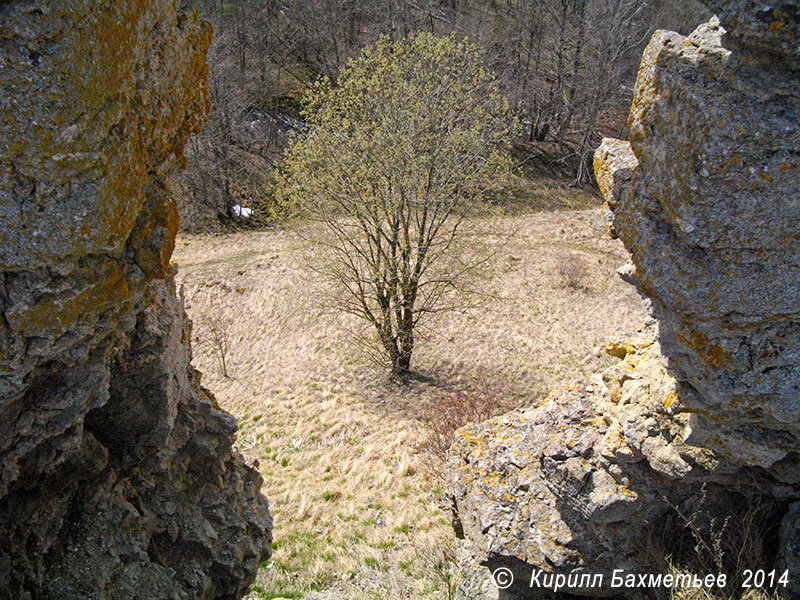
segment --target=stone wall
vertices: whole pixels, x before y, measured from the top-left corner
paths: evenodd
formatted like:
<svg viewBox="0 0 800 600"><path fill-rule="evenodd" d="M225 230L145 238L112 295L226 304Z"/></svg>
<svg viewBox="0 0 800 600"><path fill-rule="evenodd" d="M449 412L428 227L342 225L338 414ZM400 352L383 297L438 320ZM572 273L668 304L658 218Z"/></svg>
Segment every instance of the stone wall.
<svg viewBox="0 0 800 600"><path fill-rule="evenodd" d="M0 597L17 599L166 598L235 598L244 593L261 561L269 556L271 521L258 473L231 447L237 424L200 385L200 375L190 367L189 325L175 292L170 259L179 218L166 188L169 176L180 163L186 138L201 126L207 109L205 54L212 30L177 0L77 1L12 0L0 3L0 424Z"/></svg>
<svg viewBox="0 0 800 600"><path fill-rule="evenodd" d="M798 516L800 492L800 228L800 9L797 4L718 0L707 3L720 15L687 37L659 30L644 52L630 115L630 142L606 139L595 155L595 171L604 196L609 232L623 241L632 258L620 274L640 289L655 319L638 333L614 341L608 350L622 361L586 383L569 384L536 407L460 430L449 462L449 487L471 564L510 569L517 582L501 594L505 597L535 597L528 584L536 571L572 576L571 593L583 596L651 597L646 591L614 590L608 586L613 570L654 572L653 548L660 548L661 556L693 541L692 530L710 536L757 509L766 529L780 530L779 546L766 540L765 564L750 568L789 568L792 593L800 593ZM603 575L605 586L580 586L581 574Z"/></svg>

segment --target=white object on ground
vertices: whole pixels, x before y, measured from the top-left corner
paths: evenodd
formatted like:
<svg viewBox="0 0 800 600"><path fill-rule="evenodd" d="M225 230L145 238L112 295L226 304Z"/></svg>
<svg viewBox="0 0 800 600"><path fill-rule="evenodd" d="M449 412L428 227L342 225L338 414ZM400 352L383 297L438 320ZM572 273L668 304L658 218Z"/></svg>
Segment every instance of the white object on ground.
<svg viewBox="0 0 800 600"><path fill-rule="evenodd" d="M252 208L242 207L238 204L233 206L233 211L235 215L244 218L249 218L252 214Z"/></svg>

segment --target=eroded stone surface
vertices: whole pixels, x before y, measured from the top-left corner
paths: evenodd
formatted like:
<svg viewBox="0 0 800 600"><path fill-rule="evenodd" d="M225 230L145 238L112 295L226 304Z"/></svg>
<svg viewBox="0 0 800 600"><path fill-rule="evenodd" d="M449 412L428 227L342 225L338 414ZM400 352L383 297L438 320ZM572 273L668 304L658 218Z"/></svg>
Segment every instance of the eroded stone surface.
<svg viewBox="0 0 800 600"><path fill-rule="evenodd" d="M752 58L760 58L765 62L784 60L789 68L800 69L800 5L794 0L765 1L761 0L706 0L706 4L720 16L734 43L743 47Z"/></svg>
<svg viewBox="0 0 800 600"><path fill-rule="evenodd" d="M210 27L175 0L64 2L18 0L0 4L0 265L0 591L2 598L232 598L242 594L269 551L271 522L258 475L232 447L236 421L218 408L190 365L188 324L175 292L169 262L177 226L177 212L166 190L166 179L179 162L187 136L201 125L207 108L205 51L210 40Z"/></svg>
<svg viewBox="0 0 800 600"><path fill-rule="evenodd" d="M738 522L747 506L761 506L761 516L782 532L776 565L796 570L797 504L787 507L800 496L800 320L797 307L800 296L800 80L797 76L797 10L793 3L770 3L770 11L780 10L779 23L765 23L766 3L746 0L708 3L718 9L729 35L716 17L686 38L671 32L657 31L643 55L630 116L630 142L606 139L595 155L595 171L603 195L609 232L623 241L632 258L619 274L639 288L657 322L633 336L616 340L608 350L622 361L585 384L572 384L554 393L539 406L461 429L450 454L448 486L473 564L512 569L517 583L500 598L573 598L529 589L531 573L538 571L568 575L603 574L605 587L568 589L581 596L651 597L644 591L608 589L612 569L653 572L653 547L671 553L692 527L708 537L722 521ZM800 572L791 572L790 593L800 594Z"/></svg>
<svg viewBox="0 0 800 600"><path fill-rule="evenodd" d="M800 326L797 310L800 287L800 154L800 79L780 65L753 70L750 64L721 46L724 30L713 20L686 38L667 32L657 32L644 54L630 117L631 143L606 140L597 155L598 175L610 209L613 232L623 240L635 266L628 275L652 301L663 353L676 377L685 384L684 405L693 411L690 439L740 463L768 468L786 459L796 465L800 436Z"/></svg>
<svg viewBox="0 0 800 600"><path fill-rule="evenodd" d="M601 574L606 587L572 588L571 593L595 596L615 595L610 583L614 569L640 573L652 568L648 547L670 547L661 537L690 536L681 515L733 515L751 499L763 496L777 499L778 512L784 501L795 496L795 491L755 468L743 473L736 465L720 461L710 450L684 443L683 438L690 417L683 410L676 380L664 369L652 326L631 336L619 336L607 350L623 360L586 383L573 383L552 394L541 406L503 415L487 422L459 430L449 464L449 483L466 543L475 562L486 565L491 571L505 566L513 571L518 585L504 593L528 597L533 569L565 574Z"/></svg>

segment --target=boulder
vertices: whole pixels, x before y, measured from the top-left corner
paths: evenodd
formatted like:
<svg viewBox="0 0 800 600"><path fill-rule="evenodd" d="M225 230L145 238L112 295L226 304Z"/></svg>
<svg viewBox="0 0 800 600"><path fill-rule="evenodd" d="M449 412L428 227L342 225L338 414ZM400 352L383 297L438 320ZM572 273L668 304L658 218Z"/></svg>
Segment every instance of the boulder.
<svg viewBox="0 0 800 600"><path fill-rule="evenodd" d="M269 557L271 520L258 473L232 448L237 422L217 405L190 364L190 326L173 284L174 268L169 265L179 218L166 186L169 176L182 161L182 149L189 135L202 125L207 109L205 52L211 40L211 28L177 0L56 2L13 0L0 3L0 269L0 540L0 599L235 598L245 593L261 561Z"/></svg>
<svg viewBox="0 0 800 600"><path fill-rule="evenodd" d="M800 198L800 79L781 63L753 69L747 53L740 57L723 47L724 30L715 19L685 38L669 32L657 32L644 52L630 117L630 143L606 139L596 153L598 180L606 196L612 230L630 251L633 268L626 274L649 299L659 326L659 343L670 370L682 384L682 402L692 414L688 439L742 464L771 468L796 484L800 479L797 451L800 446L800 321L797 317L797 300L800 287L800 204L792 199Z"/></svg>
<svg viewBox="0 0 800 600"><path fill-rule="evenodd" d="M594 157L610 235L621 239L632 256L619 273L642 293L654 321L637 333L614 340L607 350L622 361L584 383L570 383L536 406L459 430L448 463L448 482L459 532L472 562L496 573L506 568L500 598L656 597L656 588L612 586L614 571L628 575L670 573L666 554L677 560L684 551L701 553L720 572L723 537L735 538L737 524L758 521L767 562L747 568L788 568L790 593L800 594L800 572L796 572L797 500L800 496L800 325L796 304L800 294L800 159L800 80L797 76L798 24L795 4L745 1L709 2L720 14L688 36L657 31L643 54L629 119L630 141L605 139ZM769 555L777 546L767 536L780 529L777 558Z"/></svg>

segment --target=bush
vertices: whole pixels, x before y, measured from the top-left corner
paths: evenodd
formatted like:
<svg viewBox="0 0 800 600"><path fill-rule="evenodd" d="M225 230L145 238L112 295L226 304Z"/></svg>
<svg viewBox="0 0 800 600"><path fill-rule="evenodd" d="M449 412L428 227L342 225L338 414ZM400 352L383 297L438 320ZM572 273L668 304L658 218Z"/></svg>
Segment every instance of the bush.
<svg viewBox="0 0 800 600"><path fill-rule="evenodd" d="M453 442L455 431L469 423L478 423L512 410L514 406L513 398L494 382L484 380L470 388L443 393L434 398L422 411L422 419L430 430L429 436L419 449L422 461L434 477L443 478L443 469L446 462L449 449Z"/></svg>
<svg viewBox="0 0 800 600"><path fill-rule="evenodd" d="M588 274L588 266L585 260L580 256L576 254L564 251L558 254L556 258L557 272L563 286L575 290L583 290L587 289L585 281Z"/></svg>

